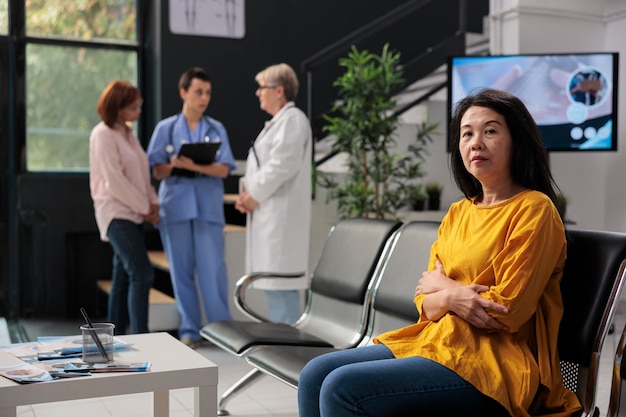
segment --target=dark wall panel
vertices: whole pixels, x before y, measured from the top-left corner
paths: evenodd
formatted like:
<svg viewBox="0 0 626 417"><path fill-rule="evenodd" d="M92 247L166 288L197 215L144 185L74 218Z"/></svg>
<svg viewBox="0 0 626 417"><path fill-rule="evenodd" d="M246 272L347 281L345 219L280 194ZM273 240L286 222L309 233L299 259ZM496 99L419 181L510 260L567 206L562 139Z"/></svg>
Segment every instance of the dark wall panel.
<svg viewBox="0 0 626 417"><path fill-rule="evenodd" d="M67 251L73 248L72 239L73 234L89 234L97 236L97 231L90 194L87 175L67 175L25 174L19 176L17 189L19 197L18 205L20 268L18 277L20 284L20 303L19 310L22 315L32 315L65 313L69 294L75 294L75 288L69 288L79 280L71 274L77 270L68 268L67 261L75 256ZM97 251L94 247L89 255L93 261L101 256L109 256L100 252L107 249L101 246Z"/></svg>
<svg viewBox="0 0 626 417"><path fill-rule="evenodd" d="M160 64L162 115L170 115L180 111L181 103L177 87L178 77L186 68L197 65L204 67L211 73L213 80L213 94L208 113L225 124L228 131L234 154L237 159L245 159L250 144L269 117L258 106L258 101L255 95L254 75L268 65L285 62L292 66L300 76L301 88L297 103L300 108L305 109L305 77L300 71L302 61L333 42L395 7L406 2L406 0L344 0L340 1L322 0L311 1L291 0L247 0L246 5L245 37L241 39L175 35L169 32L167 1L162 2Z"/></svg>
<svg viewBox="0 0 626 417"><path fill-rule="evenodd" d="M80 317L79 308L84 307L95 312L97 300L96 280L111 278L112 250L108 243L101 241L95 220L87 174L23 174L18 179L19 252L20 256L18 278L20 290L18 312L22 316L61 315L71 317ZM151 228L146 229L146 243L149 249L161 249L158 232Z"/></svg>

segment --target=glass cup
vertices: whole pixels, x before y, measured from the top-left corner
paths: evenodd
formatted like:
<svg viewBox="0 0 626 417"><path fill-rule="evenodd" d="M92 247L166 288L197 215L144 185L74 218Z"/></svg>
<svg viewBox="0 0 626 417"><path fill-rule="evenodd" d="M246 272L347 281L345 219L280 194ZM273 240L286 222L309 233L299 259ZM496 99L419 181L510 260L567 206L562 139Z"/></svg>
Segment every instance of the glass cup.
<svg viewBox="0 0 626 417"><path fill-rule="evenodd" d="M108 363L113 362L114 356L114 331L115 325L112 323L93 323L93 328L85 324L80 327L82 334L82 360L86 363Z"/></svg>

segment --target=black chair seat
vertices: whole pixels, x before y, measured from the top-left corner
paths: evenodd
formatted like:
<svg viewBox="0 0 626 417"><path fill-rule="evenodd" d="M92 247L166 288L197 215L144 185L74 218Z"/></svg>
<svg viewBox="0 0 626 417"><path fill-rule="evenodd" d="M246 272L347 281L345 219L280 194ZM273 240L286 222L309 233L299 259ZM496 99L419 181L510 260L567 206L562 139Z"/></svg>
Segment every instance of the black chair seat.
<svg viewBox="0 0 626 417"><path fill-rule="evenodd" d="M297 387L300 373L304 366L312 359L320 355L330 352L341 350L330 347L292 346L274 346L270 349L262 348L257 350L246 357L247 362L264 372L268 373L274 377L294 387Z"/></svg>
<svg viewBox="0 0 626 417"><path fill-rule="evenodd" d="M207 324L201 331L202 336L221 347L240 354L255 345L290 345L294 346L303 345L309 346L332 347L330 343L287 324L266 322L262 323L224 320Z"/></svg>

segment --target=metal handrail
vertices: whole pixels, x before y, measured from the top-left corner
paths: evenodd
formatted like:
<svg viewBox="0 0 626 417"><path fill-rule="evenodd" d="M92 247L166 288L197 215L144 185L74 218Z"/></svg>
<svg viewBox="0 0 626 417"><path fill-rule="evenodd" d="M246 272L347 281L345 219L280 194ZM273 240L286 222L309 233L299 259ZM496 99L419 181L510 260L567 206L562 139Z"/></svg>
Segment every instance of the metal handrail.
<svg viewBox="0 0 626 417"><path fill-rule="evenodd" d="M312 121L312 92L313 88L312 69L324 62L335 57L346 48L378 31L395 24L398 20L430 3L432 0L410 2L391 11L321 50L302 62L302 70L307 73L307 110L308 116ZM394 116L398 116L406 112L415 106L423 102L445 87L447 83L441 82L423 94L394 111ZM459 0L459 28L453 37L458 37L465 34L467 30L467 0ZM427 56L436 52L438 48L443 48L451 39L446 39L418 56L405 63L403 67L409 67L419 62ZM340 151L334 150L314 162L315 166L319 166L337 155Z"/></svg>
<svg viewBox="0 0 626 417"><path fill-rule="evenodd" d="M374 32L379 31L394 24L408 14L413 12L432 2L434 0L422 0L420 1L411 1L383 15L346 36L331 44L304 60L301 65L303 71L307 72L322 63L336 57L348 47L357 42L370 36ZM464 4L464 0L460 1Z"/></svg>

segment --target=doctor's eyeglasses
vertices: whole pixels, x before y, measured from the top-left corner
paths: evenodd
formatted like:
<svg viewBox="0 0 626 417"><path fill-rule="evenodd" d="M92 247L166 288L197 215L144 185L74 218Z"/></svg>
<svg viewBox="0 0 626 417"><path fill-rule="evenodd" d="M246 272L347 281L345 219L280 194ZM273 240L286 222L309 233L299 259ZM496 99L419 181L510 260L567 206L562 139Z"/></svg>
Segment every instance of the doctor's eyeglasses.
<svg viewBox="0 0 626 417"><path fill-rule="evenodd" d="M274 89L278 87L276 86L268 86L258 85L256 91L259 92L257 91L262 91L266 89Z"/></svg>

